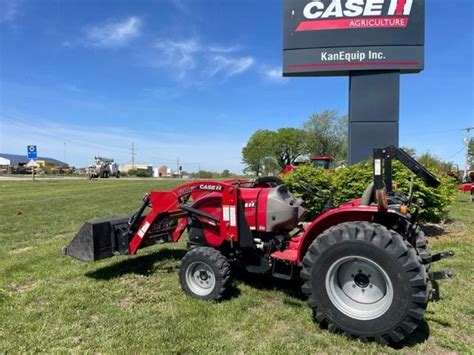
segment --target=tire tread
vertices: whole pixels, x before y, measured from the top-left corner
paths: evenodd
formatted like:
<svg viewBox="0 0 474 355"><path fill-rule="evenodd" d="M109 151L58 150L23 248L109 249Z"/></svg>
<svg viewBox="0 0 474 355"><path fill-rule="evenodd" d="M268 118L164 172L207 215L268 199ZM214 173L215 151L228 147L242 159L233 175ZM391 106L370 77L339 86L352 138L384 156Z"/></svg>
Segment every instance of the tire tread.
<svg viewBox="0 0 474 355"><path fill-rule="evenodd" d="M228 295L230 290L232 286L232 278L231 267L227 259L219 250L209 247L198 246L191 249L186 253L182 260L182 266L186 260L193 259L200 256L205 258L212 262L216 266L218 273L217 277L221 280L219 289L212 293L211 294L209 299L218 302L224 299ZM184 291L194 297L194 295L189 293L187 289L184 287L182 277L180 277L181 286Z"/></svg>
<svg viewBox="0 0 474 355"><path fill-rule="evenodd" d="M314 240L304 258L301 276L303 282L302 291L308 298L307 304L313 309L314 318L317 323L328 328L332 332L340 333L352 338L359 338L363 341L374 340L378 343L385 345L392 343L400 343L417 328L419 322L423 317L428 301L428 291L426 270L420 262L417 251L395 231L389 230L383 225L367 222L357 221L341 223L326 230ZM402 265L403 270L409 274L409 281L412 291L410 307L405 317L400 322L384 332L370 336L356 334L349 329L344 329L338 326L325 311L319 307L312 288L311 279L312 269L316 259L333 243L337 241L356 240L363 240L387 251ZM417 247L427 245L422 240ZM339 234L343 239L338 239Z"/></svg>

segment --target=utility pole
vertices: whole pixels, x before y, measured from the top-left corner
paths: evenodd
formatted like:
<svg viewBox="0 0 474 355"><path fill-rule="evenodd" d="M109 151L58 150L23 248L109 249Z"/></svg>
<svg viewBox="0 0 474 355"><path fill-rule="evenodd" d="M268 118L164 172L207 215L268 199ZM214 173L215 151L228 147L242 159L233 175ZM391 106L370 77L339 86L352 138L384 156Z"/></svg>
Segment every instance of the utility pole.
<svg viewBox="0 0 474 355"><path fill-rule="evenodd" d="M63 157L63 160L66 164L66 141L64 141Z"/></svg>
<svg viewBox="0 0 474 355"><path fill-rule="evenodd" d="M180 170L179 167L180 166L179 161L179 157L177 157L177 168L178 178L182 177L181 176Z"/></svg>
<svg viewBox="0 0 474 355"><path fill-rule="evenodd" d="M135 151L134 142L132 142L131 152L132 162L132 170L135 170L135 155L136 155Z"/></svg>
<svg viewBox="0 0 474 355"><path fill-rule="evenodd" d="M465 164L464 168L463 181L466 181L467 179L469 167L469 151L470 135L470 131L473 130L474 130L474 127L468 127L463 129L465 132L464 140L465 146Z"/></svg>

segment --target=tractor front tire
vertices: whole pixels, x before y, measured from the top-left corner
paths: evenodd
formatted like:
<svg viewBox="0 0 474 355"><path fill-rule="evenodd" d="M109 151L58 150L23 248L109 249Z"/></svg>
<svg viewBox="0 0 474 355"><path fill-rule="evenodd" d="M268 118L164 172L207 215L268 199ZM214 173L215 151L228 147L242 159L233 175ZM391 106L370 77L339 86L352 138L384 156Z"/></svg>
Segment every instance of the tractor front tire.
<svg viewBox="0 0 474 355"><path fill-rule="evenodd" d="M428 301L427 273L420 261L414 248L396 232L378 224L366 222L345 222L329 228L314 240L304 258L301 276L304 282L302 289L307 296L309 305L312 309L316 322L333 332L342 333L351 338L359 338L363 341L375 341L382 344L394 344L402 341L417 328L418 324L423 317Z"/></svg>
<svg viewBox="0 0 474 355"><path fill-rule="evenodd" d="M190 296L195 298L214 301L220 301L227 296L232 286L231 269L230 265L226 258L217 250L209 247L194 247L188 251L182 260L179 275L180 282L182 290Z"/></svg>

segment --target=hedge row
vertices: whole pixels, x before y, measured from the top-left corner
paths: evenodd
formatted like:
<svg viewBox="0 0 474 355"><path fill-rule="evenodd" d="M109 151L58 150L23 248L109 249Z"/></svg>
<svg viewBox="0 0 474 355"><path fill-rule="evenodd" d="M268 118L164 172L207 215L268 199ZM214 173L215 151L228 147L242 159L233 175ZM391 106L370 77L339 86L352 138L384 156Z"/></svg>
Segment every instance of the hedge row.
<svg viewBox="0 0 474 355"><path fill-rule="evenodd" d="M311 193L305 204L312 214L319 214L324 209L326 196L330 197L334 206L355 198L359 198L372 180L372 162L364 162L349 167L341 168L335 171L320 169L308 166L300 166L294 171L284 176L283 178L291 191L298 196L302 195L309 185L315 186L320 190L318 194ZM421 198L425 201L425 206L421 209L419 217L420 221L437 223L447 218L448 206L453 203L457 193L455 180L440 172L430 169L441 179L442 185L437 189L426 186L420 179L415 178L414 185L414 200ZM393 162L393 178L395 190L408 194L412 173L399 162Z"/></svg>

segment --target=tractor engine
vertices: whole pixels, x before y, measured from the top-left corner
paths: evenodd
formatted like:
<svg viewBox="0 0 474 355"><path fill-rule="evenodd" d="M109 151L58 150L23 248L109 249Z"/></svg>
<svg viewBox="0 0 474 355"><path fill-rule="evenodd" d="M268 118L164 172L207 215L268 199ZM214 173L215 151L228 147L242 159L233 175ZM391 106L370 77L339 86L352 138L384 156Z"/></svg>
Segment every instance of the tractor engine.
<svg viewBox="0 0 474 355"><path fill-rule="evenodd" d="M271 188L240 188L240 207L244 213L239 213L238 216L245 216L244 226L248 231L248 242L245 246L247 253L250 248L267 255L272 251L282 248L290 239L289 232L296 228L301 221L306 211L302 206L302 201L293 197L284 184ZM211 222L206 223L196 218L188 223L189 231L189 240L191 244L203 244L216 247L221 247L224 241L220 235L219 229ZM220 193L210 192L196 199L191 207L218 217L228 214L227 206L222 205ZM239 221L239 227L243 221Z"/></svg>
<svg viewBox="0 0 474 355"><path fill-rule="evenodd" d="M268 189L269 188L248 189L242 188L241 195L244 205L245 217L250 230L265 233L275 233L283 231L291 231L296 227L305 213L305 209L301 206L301 202L292 196L285 184L280 186Z"/></svg>

